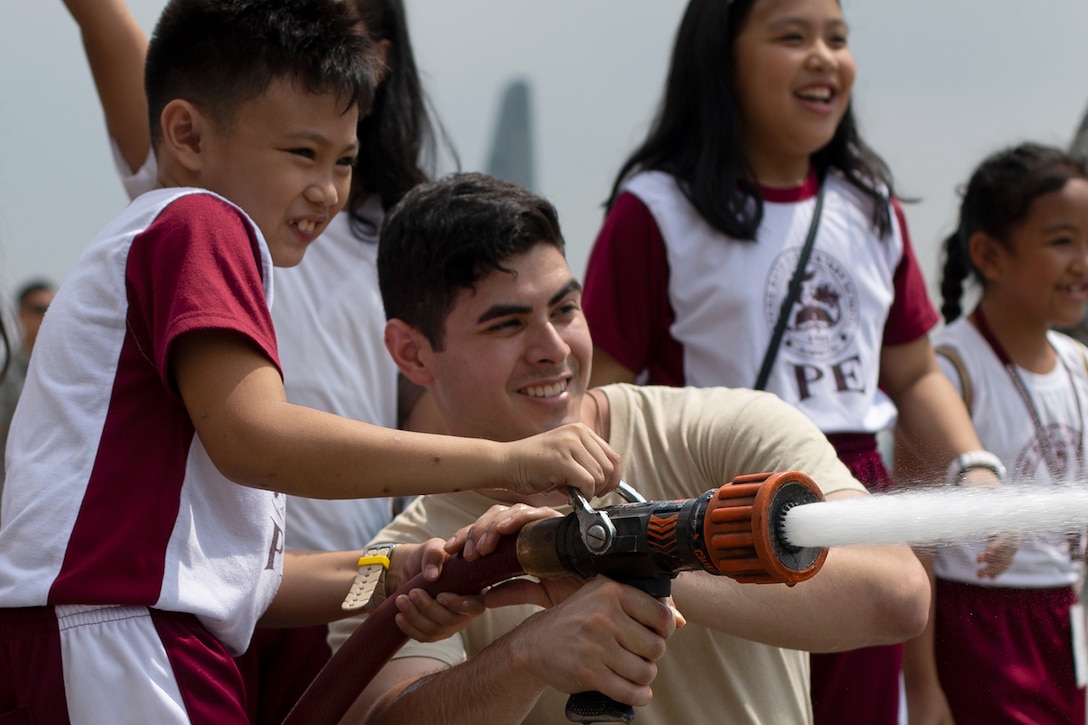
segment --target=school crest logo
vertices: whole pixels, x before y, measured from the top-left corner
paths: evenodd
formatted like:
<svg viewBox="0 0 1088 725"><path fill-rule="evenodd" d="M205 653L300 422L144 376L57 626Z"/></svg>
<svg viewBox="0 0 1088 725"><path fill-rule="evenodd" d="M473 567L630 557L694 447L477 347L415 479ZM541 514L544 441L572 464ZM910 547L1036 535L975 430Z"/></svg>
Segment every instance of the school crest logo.
<svg viewBox="0 0 1088 725"><path fill-rule="evenodd" d="M1034 480L1041 474L1046 474L1050 466L1056 468L1049 474L1062 480L1081 476L1084 469L1084 458L1083 439L1078 430L1062 423L1050 423L1045 426L1046 448L1041 442L1038 435L1033 436L1030 442L1021 450L1012 467L1013 480L1022 481ZM1046 449L1049 448L1049 457Z"/></svg>
<svg viewBox="0 0 1088 725"><path fill-rule="evenodd" d="M844 265L832 256L819 250L814 250L803 273L800 293L797 300L787 312L787 322L779 351L785 356L813 360L835 359L857 335L859 297L855 286ZM791 248L780 254L771 268L764 296L764 313L771 330L775 326L800 254L800 248Z"/></svg>
<svg viewBox="0 0 1088 725"><path fill-rule="evenodd" d="M1043 434L1046 438L1046 446L1041 443L1039 435L1035 435L1017 456L1011 468L1012 480L1016 482L1036 481L1040 475L1056 477L1057 481L1050 484L1055 486L1059 482L1079 479L1083 474L1085 464L1083 438L1079 430L1062 423L1051 423L1046 425ZM1055 532L1037 532L1028 534L1024 543L1041 550L1051 548L1064 555L1083 551L1083 530L1063 533Z"/></svg>

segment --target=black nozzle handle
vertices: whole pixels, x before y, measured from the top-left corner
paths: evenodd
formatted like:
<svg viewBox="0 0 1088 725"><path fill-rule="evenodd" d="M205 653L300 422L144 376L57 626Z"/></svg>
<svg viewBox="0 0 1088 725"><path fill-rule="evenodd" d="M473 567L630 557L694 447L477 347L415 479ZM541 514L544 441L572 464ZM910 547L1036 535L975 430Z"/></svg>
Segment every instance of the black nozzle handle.
<svg viewBox="0 0 1088 725"><path fill-rule="evenodd" d="M565 713L568 720L575 723L592 723L615 722L630 723L635 717L634 708L630 705L616 701L600 692L592 691L587 691L570 695L565 708Z"/></svg>
<svg viewBox="0 0 1088 725"><path fill-rule="evenodd" d="M635 711L633 706L619 702L598 691L587 691L570 695L565 708L565 713L568 720L575 723L612 723L616 722L629 723L635 719ZM624 581L656 597L668 597L671 593L672 576L663 575L646 579Z"/></svg>

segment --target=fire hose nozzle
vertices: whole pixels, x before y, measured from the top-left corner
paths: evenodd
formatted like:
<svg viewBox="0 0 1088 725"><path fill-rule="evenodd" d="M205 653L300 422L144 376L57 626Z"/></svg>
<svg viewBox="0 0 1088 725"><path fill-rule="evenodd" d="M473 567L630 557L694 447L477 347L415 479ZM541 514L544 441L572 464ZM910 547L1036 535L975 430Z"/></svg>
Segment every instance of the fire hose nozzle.
<svg viewBox="0 0 1088 725"><path fill-rule="evenodd" d="M804 473L789 471L743 475L719 488L708 505L704 518L703 529L706 542L705 547L714 572L748 583L785 583L790 586L810 578L820 570L827 556L827 548L799 547L788 543L783 530L787 512L794 506L822 501L824 496L813 480Z"/></svg>
<svg viewBox="0 0 1088 725"><path fill-rule="evenodd" d="M702 570L742 582L795 584L813 576L822 566L827 550L789 545L782 531L785 514L792 506L824 500L815 482L804 473L790 472L747 474L693 499L622 504L602 508L616 529L608 555L600 556L588 549L579 533L576 516L532 522L523 528L517 539L517 556L526 572L544 578L576 574L587 578L600 573L639 586L656 596L667 596L671 578L681 571Z"/></svg>
<svg viewBox="0 0 1088 725"><path fill-rule="evenodd" d="M615 528L606 553L589 549L598 542L582 534L585 512L529 523L519 533L516 549L523 571L544 578L575 574L586 578L602 573L659 598L670 595L672 582L679 572L702 570L748 583L785 583L788 587L815 575L827 557L826 549L796 547L788 543L783 532L786 513L795 505L823 500L822 493L809 476L795 472L753 474L740 477L697 498L678 501L651 501L610 506L599 510ZM634 708L597 692L580 692L570 696L565 711L570 722L630 722L635 717Z"/></svg>

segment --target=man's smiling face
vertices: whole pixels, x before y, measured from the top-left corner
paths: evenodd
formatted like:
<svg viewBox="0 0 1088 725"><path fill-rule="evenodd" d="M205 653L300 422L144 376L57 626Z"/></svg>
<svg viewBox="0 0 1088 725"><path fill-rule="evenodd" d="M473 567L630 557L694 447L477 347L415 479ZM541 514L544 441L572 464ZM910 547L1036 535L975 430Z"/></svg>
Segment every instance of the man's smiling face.
<svg viewBox="0 0 1088 725"><path fill-rule="evenodd" d="M581 288L559 250L549 243L538 243L528 251L503 261L503 265L514 272L493 271L471 290L461 290L445 323L442 351L436 351L425 344L420 354L432 377L429 386L452 434L498 440L516 440L578 420L588 381L592 344L581 306Z"/></svg>

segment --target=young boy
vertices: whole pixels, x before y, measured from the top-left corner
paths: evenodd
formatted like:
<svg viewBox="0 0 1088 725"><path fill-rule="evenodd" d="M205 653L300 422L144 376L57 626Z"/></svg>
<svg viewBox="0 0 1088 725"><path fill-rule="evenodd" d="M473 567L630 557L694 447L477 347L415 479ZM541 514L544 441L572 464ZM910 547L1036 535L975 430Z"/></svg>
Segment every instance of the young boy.
<svg viewBox="0 0 1088 725"><path fill-rule="evenodd" d="M256 624L314 624L336 618L355 572L360 551L286 556L283 550L284 492L328 498L410 494L494 485L529 492L574 485L591 495L615 487L619 474L616 456L600 438L581 425L518 445L395 432L289 404L285 402L269 308L273 292L272 267L295 265L345 200L356 147L355 123L371 92L370 62L343 3L331 0L174 0L165 8L149 48L146 82L162 188L136 199L89 247L59 290L41 332L12 430L0 535L0 718L12 711L42 722L246 722L239 678L230 655L244 650ZM390 574L396 579L441 563L436 548L397 551ZM436 621L459 626L456 612L441 612Z"/></svg>

